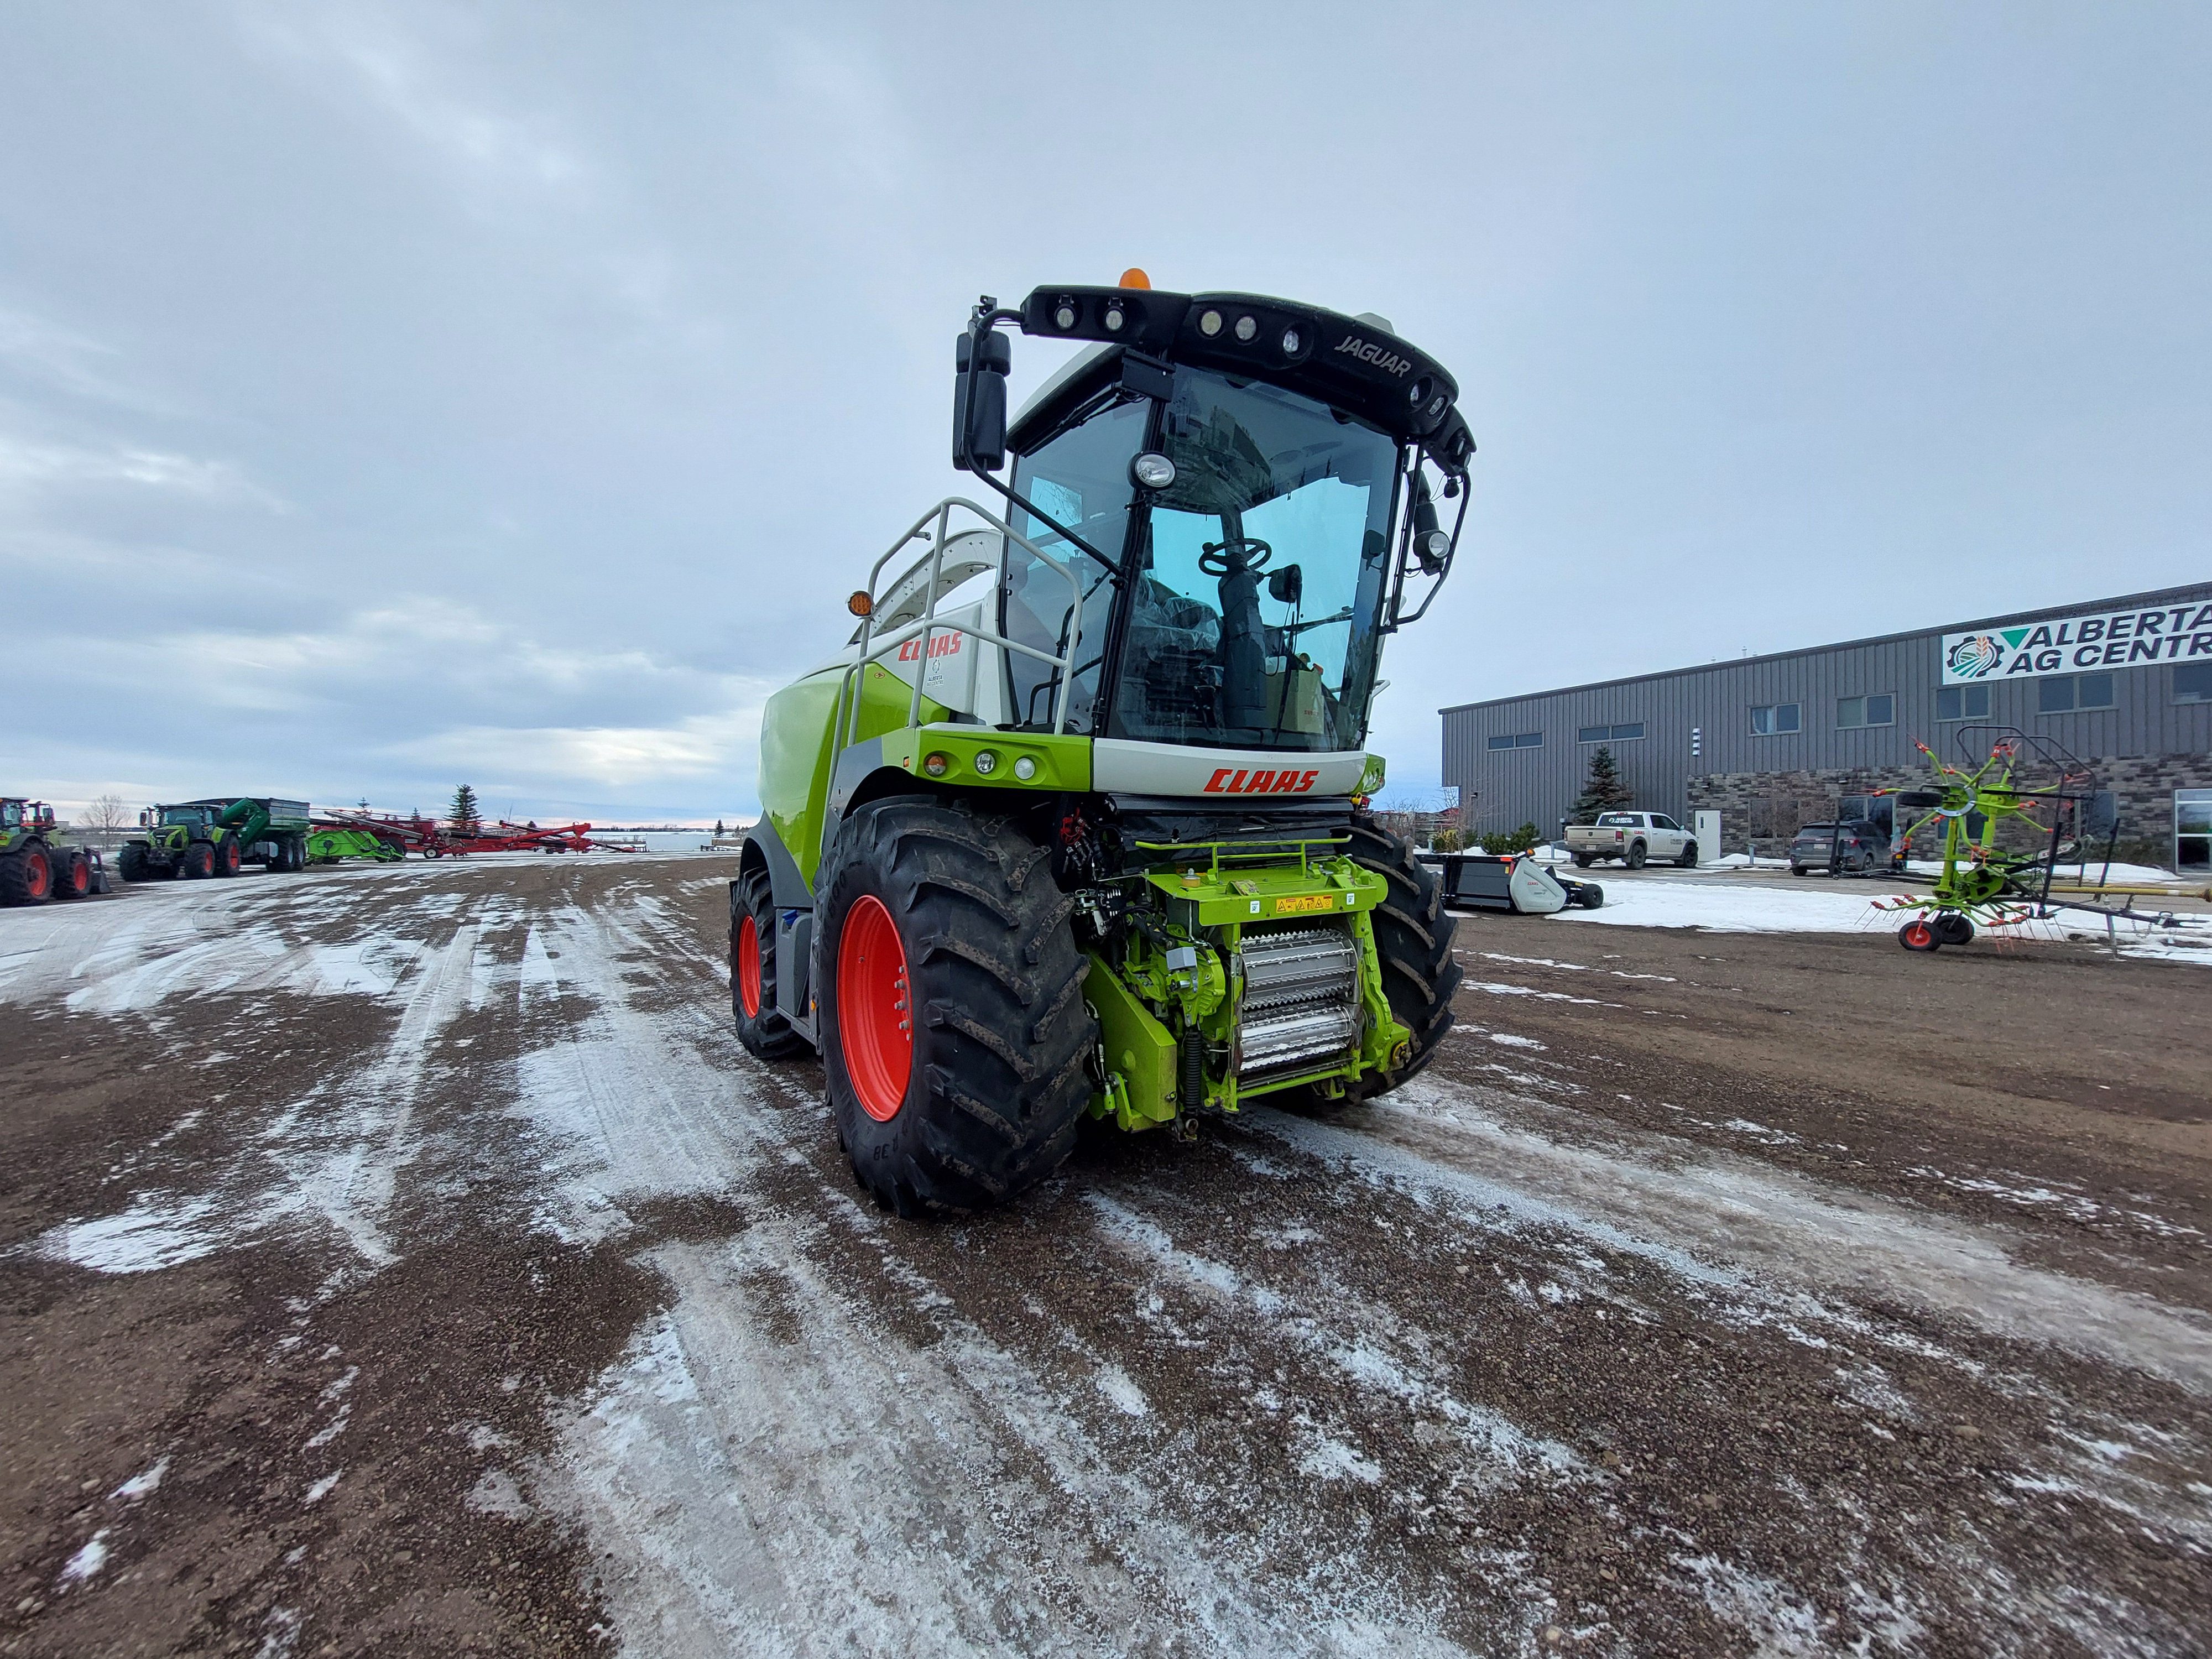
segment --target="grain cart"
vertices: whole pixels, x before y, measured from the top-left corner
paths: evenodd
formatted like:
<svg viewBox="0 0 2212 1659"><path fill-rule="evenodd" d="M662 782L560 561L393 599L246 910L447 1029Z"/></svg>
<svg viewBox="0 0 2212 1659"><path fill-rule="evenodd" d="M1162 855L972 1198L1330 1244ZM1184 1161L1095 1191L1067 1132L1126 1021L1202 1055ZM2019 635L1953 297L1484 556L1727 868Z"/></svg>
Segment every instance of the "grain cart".
<svg viewBox="0 0 2212 1659"><path fill-rule="evenodd" d="M1040 288L1015 310L983 299L957 342L953 462L1006 501L1006 514L954 497L929 508L870 568L845 648L769 700L761 737L762 820L748 836L730 895L732 1006L740 1040L767 1060L817 1049L839 1136L861 1186L900 1214L975 1209L1047 1176L1066 1155L1085 1113L1132 1130L1172 1127L1254 1101L1356 1102L1405 1083L1435 1052L1458 976L1437 876L1364 810L1385 769L1364 746L1383 638L1425 613L1454 558L1473 447L1449 374L1381 320L1254 295L1160 293L1132 271L1115 288ZM1004 323L1083 346L1008 424ZM1439 498L1460 501L1452 530L1439 528Z"/></svg>
<svg viewBox="0 0 2212 1659"><path fill-rule="evenodd" d="M119 872L125 880L235 876L246 862L261 863L272 872L302 870L307 865L307 840L311 828L307 803L266 798L223 797L157 806L141 815L142 836L125 842L119 853Z"/></svg>
<svg viewBox="0 0 2212 1659"><path fill-rule="evenodd" d="M106 875L99 853L63 843L52 808L45 802L0 796L0 905L41 904L52 896L77 897L106 890Z"/></svg>

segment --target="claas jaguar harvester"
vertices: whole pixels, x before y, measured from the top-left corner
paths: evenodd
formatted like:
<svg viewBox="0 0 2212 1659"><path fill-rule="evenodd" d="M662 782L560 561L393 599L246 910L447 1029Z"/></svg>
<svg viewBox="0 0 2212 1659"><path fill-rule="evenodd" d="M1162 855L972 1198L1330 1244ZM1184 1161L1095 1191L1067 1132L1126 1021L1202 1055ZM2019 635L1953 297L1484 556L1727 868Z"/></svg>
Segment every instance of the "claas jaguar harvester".
<svg viewBox="0 0 2212 1659"><path fill-rule="evenodd" d="M732 1001L738 1036L767 1060L818 1049L837 1132L861 1186L902 1215L973 1210L1006 1198L1056 1169L1086 1112L1129 1130L1173 1127L1260 1098L1309 1104L1373 1097L1417 1073L1448 1027L1457 973L1437 877L1364 810L1385 769L1364 745L1383 639L1426 611L1455 556L1473 447L1449 374L1383 321L1252 295L1162 293L1133 270L1115 287L1038 289L1016 310L981 300L957 343L953 461L1006 503L941 501L890 545L848 603L859 623L842 651L769 700L762 728L761 816L730 889ZM1081 347L1009 422L1005 324Z"/></svg>

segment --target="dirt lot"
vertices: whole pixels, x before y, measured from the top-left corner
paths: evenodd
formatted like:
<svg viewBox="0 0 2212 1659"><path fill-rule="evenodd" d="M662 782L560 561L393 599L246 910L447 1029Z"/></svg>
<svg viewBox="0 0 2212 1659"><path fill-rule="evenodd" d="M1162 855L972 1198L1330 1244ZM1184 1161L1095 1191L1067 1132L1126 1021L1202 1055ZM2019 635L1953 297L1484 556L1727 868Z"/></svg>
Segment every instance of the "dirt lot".
<svg viewBox="0 0 2212 1659"><path fill-rule="evenodd" d="M1720 934L1476 915L1462 922L1461 1023L1441 1063L1397 1097L1328 1121L1256 1109L1188 1145L1098 1134L1051 1185L1012 1211L953 1226L899 1224L859 1200L821 1109L818 1070L750 1062L727 1030L721 860L487 861L179 884L0 917L1 1653L1009 1653L2197 1654L2212 1649L2211 971L2056 945L1906 955L1882 935Z"/></svg>

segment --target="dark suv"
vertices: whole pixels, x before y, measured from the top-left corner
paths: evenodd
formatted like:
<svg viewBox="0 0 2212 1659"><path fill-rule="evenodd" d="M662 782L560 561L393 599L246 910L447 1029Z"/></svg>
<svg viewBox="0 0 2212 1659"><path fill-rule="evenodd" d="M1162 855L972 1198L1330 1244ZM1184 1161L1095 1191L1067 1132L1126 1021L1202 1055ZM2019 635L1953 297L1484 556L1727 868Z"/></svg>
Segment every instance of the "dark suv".
<svg viewBox="0 0 2212 1659"><path fill-rule="evenodd" d="M1869 873L1884 866L1889 860L1888 835L1877 825L1868 820L1846 820L1838 826L1832 823L1810 824L1802 827L1788 849L1790 873L1802 877L1814 870L1828 871L1832 864L1837 873Z"/></svg>

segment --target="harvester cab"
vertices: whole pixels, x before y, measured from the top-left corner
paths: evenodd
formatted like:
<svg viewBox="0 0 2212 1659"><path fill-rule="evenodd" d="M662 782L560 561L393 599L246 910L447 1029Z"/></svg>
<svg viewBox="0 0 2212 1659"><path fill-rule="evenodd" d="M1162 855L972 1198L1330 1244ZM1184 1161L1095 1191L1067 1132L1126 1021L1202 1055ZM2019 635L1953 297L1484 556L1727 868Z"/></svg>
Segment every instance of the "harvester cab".
<svg viewBox="0 0 2212 1659"><path fill-rule="evenodd" d="M818 1048L839 1132L861 1185L900 1212L969 1209L1005 1198L1057 1167L1085 1112L1130 1129L1172 1127L1261 1097L1307 1103L1366 1099L1411 1078L1447 1029L1456 969L1436 876L1364 811L1384 767L1364 746L1384 638L1425 613L1451 567L1465 514L1471 442L1449 374L1383 322L1257 295L1164 294L1132 271L1117 287L1038 289L1018 309L982 300L957 343L953 461L1004 501L1004 513L955 497L930 508L877 561L848 607L860 620L844 650L770 699L763 727L761 821L749 833L731 895L732 1009L740 1038L767 1059ZM1000 324L1081 347L1010 422L1006 414L1011 342Z"/></svg>

